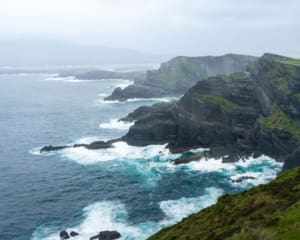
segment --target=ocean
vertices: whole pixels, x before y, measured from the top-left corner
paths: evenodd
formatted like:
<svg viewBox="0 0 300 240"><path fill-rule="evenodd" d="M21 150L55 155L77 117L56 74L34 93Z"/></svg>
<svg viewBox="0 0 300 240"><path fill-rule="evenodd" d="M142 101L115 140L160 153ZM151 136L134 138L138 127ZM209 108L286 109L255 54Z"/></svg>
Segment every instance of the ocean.
<svg viewBox="0 0 300 240"><path fill-rule="evenodd" d="M189 215L216 202L218 197L226 193L235 193L259 184L265 183L274 178L283 165L266 156L262 156L256 159L251 158L235 163L224 164L219 160L210 159L206 161L195 162L175 167L170 161L181 154L172 154L162 145L153 145L145 147L134 147L118 141L113 149L91 150L79 148L40 154L39 149L47 144L60 145L78 143L87 143L97 140L106 140L122 136L127 132L131 124L117 121L139 106L174 100L174 98L148 99L134 99L124 102L112 101L107 103L102 99L111 93L115 87L125 87L133 82L123 79L87 80L78 80L72 77L62 78L47 74L1 74L0 79L0 125L1 129L0 140L0 240L59 240L59 232L64 229L77 231L80 235L73 239L85 240L104 230L118 230L124 240L142 240L164 227L177 222ZM251 176L255 177L236 184L230 181L243 176ZM183 154L193 154L204 149L195 149Z"/></svg>

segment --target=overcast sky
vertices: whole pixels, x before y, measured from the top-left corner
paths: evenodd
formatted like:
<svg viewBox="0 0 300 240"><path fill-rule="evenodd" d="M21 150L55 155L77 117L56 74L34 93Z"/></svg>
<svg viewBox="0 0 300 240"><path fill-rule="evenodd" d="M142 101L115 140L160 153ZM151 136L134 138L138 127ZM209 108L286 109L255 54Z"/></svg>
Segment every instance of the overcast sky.
<svg viewBox="0 0 300 240"><path fill-rule="evenodd" d="M187 55L213 55L231 52L237 53L258 54L268 51L289 54L300 55L300 0L294 0L0 0L0 39L23 39L27 38L34 39L51 39L78 42L84 44L93 44L116 47L131 48L148 52Z"/></svg>

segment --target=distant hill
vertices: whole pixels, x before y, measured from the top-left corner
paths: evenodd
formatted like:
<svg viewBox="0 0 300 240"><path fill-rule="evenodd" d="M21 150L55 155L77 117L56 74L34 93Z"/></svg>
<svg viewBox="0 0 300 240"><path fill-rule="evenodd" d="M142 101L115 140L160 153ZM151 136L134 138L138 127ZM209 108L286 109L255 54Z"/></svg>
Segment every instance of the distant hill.
<svg viewBox="0 0 300 240"><path fill-rule="evenodd" d="M171 56L163 55L158 55L136 51L136 50L120 48L115 48L103 46L83 45L72 43L59 41L45 40L17 40L9 41L0 40L0 66L52 66L67 65L90 66L110 64L123 64L146 63L159 63L168 60Z"/></svg>

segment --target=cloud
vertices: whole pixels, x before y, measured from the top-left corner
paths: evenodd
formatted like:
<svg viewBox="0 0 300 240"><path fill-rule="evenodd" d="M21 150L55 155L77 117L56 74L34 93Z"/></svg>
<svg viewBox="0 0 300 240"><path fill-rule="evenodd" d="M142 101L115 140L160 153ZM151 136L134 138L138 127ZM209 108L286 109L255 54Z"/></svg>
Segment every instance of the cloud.
<svg viewBox="0 0 300 240"><path fill-rule="evenodd" d="M0 38L50 38L87 43L135 48L147 51L159 52L188 53L186 54L217 53L222 49L221 45L229 51L238 51L252 49L251 44L259 42L257 38L262 40L261 48L266 48L268 41L273 40L269 47L278 50L285 47L282 41L287 41L281 34L288 34L293 40L289 43L293 44L300 39L299 27L300 23L300 2L295 0L205 0L115 0L1 0L0 11ZM290 49L296 48L296 45L290 45Z"/></svg>

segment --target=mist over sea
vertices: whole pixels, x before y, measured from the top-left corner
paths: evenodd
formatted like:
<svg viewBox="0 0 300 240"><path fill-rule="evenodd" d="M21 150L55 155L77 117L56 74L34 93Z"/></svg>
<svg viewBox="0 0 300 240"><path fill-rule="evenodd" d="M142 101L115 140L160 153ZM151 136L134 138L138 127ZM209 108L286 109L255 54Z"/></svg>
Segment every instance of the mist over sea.
<svg viewBox="0 0 300 240"><path fill-rule="evenodd" d="M110 94L116 86L125 87L133 82L125 79L93 80L79 80L73 77L63 78L47 74L1 74L0 79L0 131L0 239L22 240L59 239L58 232L65 229L74 230L81 234L75 239L87 239L103 230L118 230L122 235L122 239L133 240L143 240L163 227L176 223L184 217L216 202L221 194L239 192L252 186L269 181L274 178L283 165L263 155L258 159L250 159L236 163L226 164L214 159L177 166L169 162L181 155L168 153L163 144L144 147L132 147L123 142L114 143L115 149L89 150L84 148L68 149L51 153L40 154L39 149L46 144L60 145L78 143L87 143L97 140L106 140L124 135L132 123L119 122L118 119L125 116L139 106L174 100L173 98L150 99L135 99L124 102L104 102L104 97ZM231 179L235 179L242 176L251 176L255 178L238 183L232 183ZM201 149L196 149L186 155L201 151Z"/></svg>

